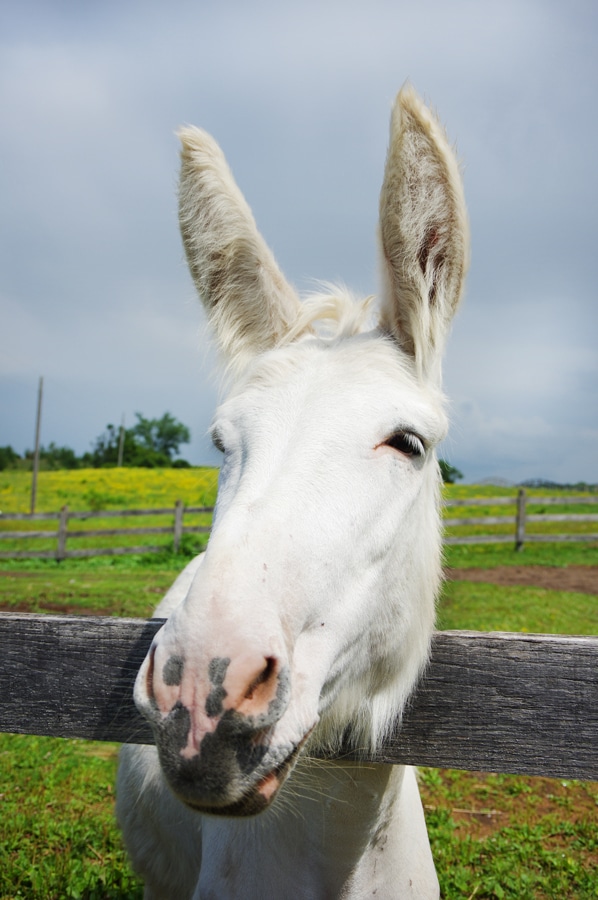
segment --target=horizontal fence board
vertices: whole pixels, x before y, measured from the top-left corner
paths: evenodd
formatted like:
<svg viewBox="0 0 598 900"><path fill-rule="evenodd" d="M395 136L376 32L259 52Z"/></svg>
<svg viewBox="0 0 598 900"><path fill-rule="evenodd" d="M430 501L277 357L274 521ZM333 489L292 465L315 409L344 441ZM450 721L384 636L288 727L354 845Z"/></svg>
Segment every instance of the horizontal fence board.
<svg viewBox="0 0 598 900"><path fill-rule="evenodd" d="M512 497L496 497L461 499L449 499L443 501L443 507L447 508L463 506L467 507L472 506L494 506L507 505L516 506L517 500L516 496Z"/></svg>
<svg viewBox="0 0 598 900"><path fill-rule="evenodd" d="M89 558L99 556L115 556L133 554L143 554L164 551L166 545L162 546L154 545L139 545L137 546L106 548L92 548L69 550L65 552L64 558Z"/></svg>
<svg viewBox="0 0 598 900"><path fill-rule="evenodd" d="M439 632L434 637L431 663L400 725L372 760L488 771L598 779L598 638L462 632ZM151 731L134 707L132 697L133 681L150 643L163 620L146 620L0 614L0 730L101 740L153 743Z"/></svg>
<svg viewBox="0 0 598 900"><path fill-rule="evenodd" d="M458 536L444 536L444 543L456 545L461 544L478 544L501 543L506 543L513 544L514 539L512 535L500 535L495 534L491 535L480 535Z"/></svg>
<svg viewBox="0 0 598 900"><path fill-rule="evenodd" d="M526 522L598 522L598 514L530 514L526 516Z"/></svg>
<svg viewBox="0 0 598 900"><path fill-rule="evenodd" d="M441 521L444 527L466 525L508 525L513 527L514 518L511 516L506 516L487 517L483 516L467 518L446 518Z"/></svg>
<svg viewBox="0 0 598 900"><path fill-rule="evenodd" d="M0 530L0 539L5 538L3 539L32 538L56 538L58 535L58 531L54 530L46 530L16 531L9 532Z"/></svg>
<svg viewBox="0 0 598 900"><path fill-rule="evenodd" d="M377 759L390 762L400 760L420 765L598 780L598 638L459 632L442 632L435 637L430 668L407 713L402 728L398 729Z"/></svg>
<svg viewBox="0 0 598 900"><path fill-rule="evenodd" d="M56 550L51 550L49 551L4 551L0 552L0 559L31 559L56 558Z"/></svg>
<svg viewBox="0 0 598 900"><path fill-rule="evenodd" d="M529 505L539 506L550 505L568 505L579 504L583 505L587 504L589 505L598 503L598 496L587 496L583 497L567 496L542 496L528 495L527 501Z"/></svg>
<svg viewBox="0 0 598 900"><path fill-rule="evenodd" d="M172 535L173 530L172 527L155 526L157 527L147 526L149 527L129 528L102 529L76 530L68 530L68 539L75 538L113 536L139 535L160 534L168 534Z"/></svg>
<svg viewBox="0 0 598 900"><path fill-rule="evenodd" d="M598 541L598 533L554 534L542 534L526 533L525 542L581 542L585 541L592 542Z"/></svg>
<svg viewBox="0 0 598 900"><path fill-rule="evenodd" d="M32 514L28 513L6 513L0 512L0 522L4 520L11 521L30 521L55 520L59 519L60 515L60 512L45 513L36 513Z"/></svg>
<svg viewBox="0 0 598 900"><path fill-rule="evenodd" d="M111 518L124 517L173 515L175 510L172 506L168 508L158 508L138 509L118 510L70 511L69 509L69 518L81 519L94 518Z"/></svg>

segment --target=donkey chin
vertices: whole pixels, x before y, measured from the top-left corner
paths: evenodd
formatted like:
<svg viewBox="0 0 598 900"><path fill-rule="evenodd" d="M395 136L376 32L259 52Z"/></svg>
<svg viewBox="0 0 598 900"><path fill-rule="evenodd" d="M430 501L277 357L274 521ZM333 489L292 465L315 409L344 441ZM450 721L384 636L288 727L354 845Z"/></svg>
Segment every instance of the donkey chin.
<svg viewBox="0 0 598 900"><path fill-rule="evenodd" d="M234 710L227 711L222 715L214 732L205 735L198 753L185 757L184 747L187 741L188 727L178 725L189 721L189 713L183 706L173 709L162 725L153 728L163 773L172 791L186 806L200 813L230 817L244 817L258 815L272 803L293 768L308 734L296 744L271 744L270 729L261 729ZM179 734L184 740L177 740Z"/></svg>

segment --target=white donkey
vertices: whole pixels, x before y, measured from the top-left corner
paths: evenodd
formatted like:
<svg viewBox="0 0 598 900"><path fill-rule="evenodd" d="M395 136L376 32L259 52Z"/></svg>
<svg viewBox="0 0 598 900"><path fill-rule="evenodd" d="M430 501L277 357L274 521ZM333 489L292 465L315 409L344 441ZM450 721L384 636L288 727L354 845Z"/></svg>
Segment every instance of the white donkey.
<svg viewBox="0 0 598 900"><path fill-rule="evenodd" d="M435 898L439 892L414 771L406 767L313 758L347 744L366 753L382 740L401 712L427 660L440 576L439 472L434 450L447 428L440 383L442 347L461 294L468 257L468 228L459 169L441 126L408 86L395 101L380 208L382 291L378 322L366 325L368 302L356 303L343 290L302 303L280 273L213 138L194 128L183 129L179 219L189 267L229 368L232 390L215 415L212 440L225 453L209 549L183 571L155 613L169 620L158 633L137 678L134 701L153 727L157 746L124 746L118 783L118 815L134 865L146 882L145 898L297 900L304 898Z"/></svg>

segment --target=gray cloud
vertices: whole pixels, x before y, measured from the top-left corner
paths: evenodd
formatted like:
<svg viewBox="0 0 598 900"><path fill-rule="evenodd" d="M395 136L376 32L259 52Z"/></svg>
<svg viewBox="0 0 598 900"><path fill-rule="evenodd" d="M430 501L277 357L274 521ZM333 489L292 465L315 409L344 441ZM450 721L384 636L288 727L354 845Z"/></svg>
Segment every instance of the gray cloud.
<svg viewBox="0 0 598 900"><path fill-rule="evenodd" d="M211 458L204 435L216 398L201 318L182 259L176 221L177 125L191 121L216 134L262 229L290 280L306 289L314 279L342 279L363 293L375 290L375 225L391 98L407 77L435 105L456 141L463 164L473 234L473 257L467 299L454 328L445 369L454 425L446 450L469 479L492 475L596 480L597 384L593 228L597 196L595 103L597 11L593 3L514 0L495 5L464 2L281 4L264 0L253 4L118 4L22 3L0 10L0 191L0 443L31 447L37 375L46 376L43 438L84 450L109 421L171 411L192 427L194 442L187 455L196 463Z"/></svg>

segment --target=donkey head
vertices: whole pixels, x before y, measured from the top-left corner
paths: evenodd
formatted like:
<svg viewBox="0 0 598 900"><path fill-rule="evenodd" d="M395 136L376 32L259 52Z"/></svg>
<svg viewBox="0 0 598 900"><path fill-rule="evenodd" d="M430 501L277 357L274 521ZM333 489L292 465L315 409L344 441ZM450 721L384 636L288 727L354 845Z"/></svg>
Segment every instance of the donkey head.
<svg viewBox="0 0 598 900"><path fill-rule="evenodd" d="M468 255L468 232L459 170L440 125L409 87L399 93L392 115L390 144L380 202L380 241L383 288L378 321L365 326L366 305L354 303L341 292L302 303L280 273L214 140L196 128L183 129L179 219L189 266L221 350L232 372L233 388L216 414L211 435L224 454L211 540L201 566L195 566L183 599L157 636L136 681L136 703L153 725L163 771L174 792L192 808L223 815L251 815L270 804L306 742L334 748L349 733L356 748L374 746L401 710L427 658L440 573L439 478L434 449L447 430L440 389L440 364L444 341L461 293ZM333 323L324 334L316 323L323 318Z"/></svg>

